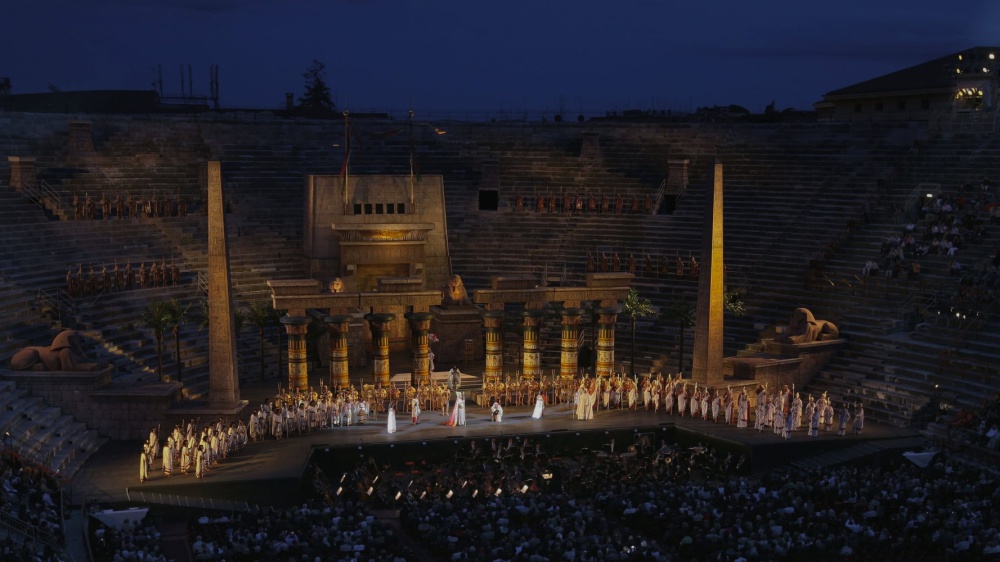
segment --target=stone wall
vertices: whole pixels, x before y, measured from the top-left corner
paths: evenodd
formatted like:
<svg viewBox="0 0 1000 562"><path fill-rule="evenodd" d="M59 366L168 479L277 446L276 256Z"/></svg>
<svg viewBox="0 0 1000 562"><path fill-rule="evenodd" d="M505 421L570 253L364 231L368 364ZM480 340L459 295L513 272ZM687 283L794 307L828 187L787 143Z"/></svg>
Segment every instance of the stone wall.
<svg viewBox="0 0 1000 562"><path fill-rule="evenodd" d="M113 439L146 439L150 428L162 422L168 409L181 399L181 385L177 383L159 383L120 389L109 389L113 369L109 367L98 372L28 372L6 371L2 374L3 378L17 382L18 386L26 389L33 395L42 398L47 404L58 407L103 436Z"/></svg>

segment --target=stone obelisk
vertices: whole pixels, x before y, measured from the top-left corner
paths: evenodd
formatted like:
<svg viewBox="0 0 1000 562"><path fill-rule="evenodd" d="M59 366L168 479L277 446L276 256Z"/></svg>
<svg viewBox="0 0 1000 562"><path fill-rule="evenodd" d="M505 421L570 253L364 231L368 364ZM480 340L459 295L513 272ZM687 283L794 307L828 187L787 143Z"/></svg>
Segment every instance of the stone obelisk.
<svg viewBox="0 0 1000 562"><path fill-rule="evenodd" d="M209 409L225 411L237 411L241 406L236 351L236 341L228 241L226 232L220 161L209 161L207 170L208 260L209 367L210 371Z"/></svg>
<svg viewBox="0 0 1000 562"><path fill-rule="evenodd" d="M692 380L711 388L719 388L723 383L724 267L723 260L723 166L716 158L709 171L712 182L706 194L706 227L704 231L699 274L693 354Z"/></svg>

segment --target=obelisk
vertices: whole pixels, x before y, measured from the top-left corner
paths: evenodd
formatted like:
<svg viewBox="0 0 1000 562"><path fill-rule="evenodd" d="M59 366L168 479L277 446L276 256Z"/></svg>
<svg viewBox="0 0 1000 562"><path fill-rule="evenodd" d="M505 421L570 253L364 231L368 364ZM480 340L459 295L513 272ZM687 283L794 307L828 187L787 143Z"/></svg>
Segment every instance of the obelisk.
<svg viewBox="0 0 1000 562"><path fill-rule="evenodd" d="M719 388L723 383L724 267L723 258L723 166L716 158L709 171L712 183L706 193L706 227L703 232L701 259L699 272L692 368L692 380L711 388Z"/></svg>
<svg viewBox="0 0 1000 562"><path fill-rule="evenodd" d="M207 170L208 260L209 361L210 381L208 402L210 409L237 410L240 406L239 378L237 367L235 328L228 241L226 232L220 161L209 161Z"/></svg>

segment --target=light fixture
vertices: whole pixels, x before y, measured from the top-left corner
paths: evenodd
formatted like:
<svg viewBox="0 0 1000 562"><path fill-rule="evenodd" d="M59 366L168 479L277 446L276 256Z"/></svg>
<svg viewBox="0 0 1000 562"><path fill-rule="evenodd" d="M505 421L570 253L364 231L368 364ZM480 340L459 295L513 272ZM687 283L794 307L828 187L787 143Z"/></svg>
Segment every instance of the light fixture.
<svg viewBox="0 0 1000 562"><path fill-rule="evenodd" d="M994 53L990 53L989 52L988 57L990 60L994 60L995 58L995 57Z"/></svg>

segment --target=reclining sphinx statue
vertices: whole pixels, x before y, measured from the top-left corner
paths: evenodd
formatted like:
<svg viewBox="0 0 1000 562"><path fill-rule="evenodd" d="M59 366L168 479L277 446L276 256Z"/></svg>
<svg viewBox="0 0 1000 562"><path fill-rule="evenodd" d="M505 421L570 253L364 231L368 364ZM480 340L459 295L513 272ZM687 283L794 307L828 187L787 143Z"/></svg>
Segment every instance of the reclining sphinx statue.
<svg viewBox="0 0 1000 562"><path fill-rule="evenodd" d="M798 308L792 314L787 330L775 339L780 342L796 344L813 342L835 340L839 338L839 329L832 322L824 320L816 320L810 309Z"/></svg>
<svg viewBox="0 0 1000 562"><path fill-rule="evenodd" d="M24 371L98 371L102 366L97 363L89 362L84 357L77 330L65 330L56 335L50 346L30 346L17 351L10 359L11 370Z"/></svg>

